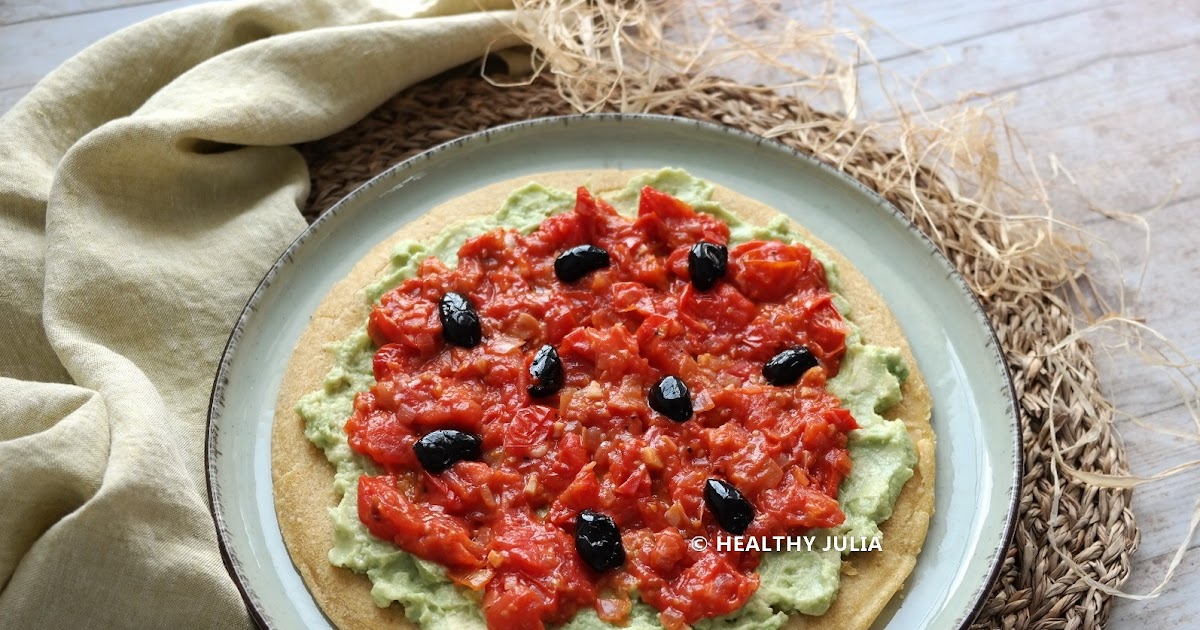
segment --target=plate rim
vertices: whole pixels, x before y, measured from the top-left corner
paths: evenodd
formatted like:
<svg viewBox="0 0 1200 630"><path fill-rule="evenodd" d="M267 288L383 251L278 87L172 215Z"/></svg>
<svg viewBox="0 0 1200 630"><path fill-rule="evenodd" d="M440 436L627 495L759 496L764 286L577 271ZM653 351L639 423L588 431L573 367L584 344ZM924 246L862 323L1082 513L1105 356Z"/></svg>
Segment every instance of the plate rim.
<svg viewBox="0 0 1200 630"><path fill-rule="evenodd" d="M216 479L216 461L221 453L215 447L220 430L219 424L230 365L249 318L272 281L293 258L293 253L335 215L377 186L394 179L397 173L409 169L441 152L487 140L493 134L519 132L522 128L630 120L666 125L687 125L761 145L765 143L851 186L888 212L921 241L938 263L944 267L959 293L969 298L969 305L987 333L988 346L1003 377L1015 439L1010 500L1000 541L995 550L987 575L972 595L973 603L958 620L958 630L967 630L981 611L992 588L1002 572L1006 554L1002 552L1011 545L1015 532L1023 483L1024 459L1020 406L1016 395L1015 386L1002 344L978 296L938 246L891 202L862 182L821 159L772 139L727 125L678 116L641 113L587 113L533 118L491 127L438 144L391 166L356 187L323 212L294 239L267 270L248 298L228 336L217 365L206 416L204 455L205 479L210 514L212 518L222 562L238 590L252 620L260 628L276 628L262 609L230 548L220 499L220 486ZM403 186L405 181L399 181L392 188Z"/></svg>

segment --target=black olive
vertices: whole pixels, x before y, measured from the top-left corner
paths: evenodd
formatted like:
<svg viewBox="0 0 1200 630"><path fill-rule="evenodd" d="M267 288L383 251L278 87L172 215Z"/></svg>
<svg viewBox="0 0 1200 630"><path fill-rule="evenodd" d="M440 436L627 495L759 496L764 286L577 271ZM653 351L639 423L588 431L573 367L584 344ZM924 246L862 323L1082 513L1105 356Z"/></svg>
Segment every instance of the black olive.
<svg viewBox="0 0 1200 630"><path fill-rule="evenodd" d="M649 395L649 405L652 409L676 422L684 422L692 417L693 412L689 389L683 381L675 376L665 376L652 386Z"/></svg>
<svg viewBox="0 0 1200 630"><path fill-rule="evenodd" d="M561 282L570 283L577 281L589 273L596 270L609 267L610 263L610 257L607 251L593 245L581 245L568 249L557 257L554 267L556 276Z"/></svg>
<svg viewBox="0 0 1200 630"><path fill-rule="evenodd" d="M563 386L563 370L561 360L556 350L552 345L546 344L538 350L529 368L529 373L535 382L527 387L531 397L541 397L550 395L558 391Z"/></svg>
<svg viewBox="0 0 1200 630"><path fill-rule="evenodd" d="M413 445L413 451L421 465L430 473L439 473L449 468L458 461L467 460L478 460L481 456L481 448L482 440L480 436L452 429L440 429L428 433Z"/></svg>
<svg viewBox="0 0 1200 630"><path fill-rule="evenodd" d="M753 507L733 485L725 481L717 479L708 479L705 486L704 493L705 502L721 527L730 533L737 535L744 533L755 516Z"/></svg>
<svg viewBox="0 0 1200 630"><path fill-rule="evenodd" d="M583 510L577 517L575 525L575 547L581 558L595 571L604 571L617 568L624 564L626 556L618 527L610 517L591 510Z"/></svg>
<svg viewBox="0 0 1200 630"><path fill-rule="evenodd" d="M795 383L810 369L819 365L818 360L807 347L797 346L785 350L777 354L765 364L762 373L768 383L778 386L790 385Z"/></svg>
<svg viewBox="0 0 1200 630"><path fill-rule="evenodd" d="M728 251L726 246L702 241L693 246L689 253L688 262L689 276L694 287L702 291L712 288L726 273L728 257Z"/></svg>
<svg viewBox="0 0 1200 630"><path fill-rule="evenodd" d="M442 327L443 337L447 343L466 348L471 348L479 344L482 338L482 331L480 318L469 298L457 292L447 292L439 302L439 316Z"/></svg>

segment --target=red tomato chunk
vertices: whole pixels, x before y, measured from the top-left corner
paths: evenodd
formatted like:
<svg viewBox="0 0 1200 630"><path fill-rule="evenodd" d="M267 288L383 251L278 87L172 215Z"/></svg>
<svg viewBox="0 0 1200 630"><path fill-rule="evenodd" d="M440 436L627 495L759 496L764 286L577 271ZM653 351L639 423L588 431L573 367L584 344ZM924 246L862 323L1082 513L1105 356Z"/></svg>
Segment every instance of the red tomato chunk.
<svg viewBox="0 0 1200 630"><path fill-rule="evenodd" d="M707 291L697 291L688 279L688 250L699 241L726 245L729 227L652 188L643 189L637 219L627 219L580 187L575 211L550 218L529 236L501 228L465 242L453 271L433 257L423 261L416 276L385 295L370 315L368 331L379 348L373 362L377 385L358 396L346 427L352 449L376 461L385 474L359 479L359 516L373 534L447 568L454 581L482 592L484 614L491 629L537 628L568 620L581 608L594 607L602 618L619 624L629 616L631 590L659 610L664 625L673 629L739 609L759 586L757 553L692 549L689 539L726 535L704 503L705 479L724 479L738 488L756 512L746 535L775 536L836 525L845 520L836 500L839 483L851 468L845 445L855 420L824 387L843 355L847 326L833 306L822 266L803 245L756 241L730 248L726 275ZM585 508L607 515L618 525L627 557L622 567L599 574L581 559L573 543L576 518ZM440 474L425 472L412 450L419 438L436 429L454 429L482 437L482 461L459 461ZM437 301L451 290L470 297L482 321L483 341L471 349L443 342ZM648 389L666 374L680 377L690 390L694 416L675 423L648 407ZM792 386L770 386L762 376L763 364L783 349L805 345L820 363ZM562 251L586 243L608 251L610 264L566 285L555 276L554 261ZM551 344L561 358L563 387L552 395L531 399L529 365L542 345Z"/></svg>

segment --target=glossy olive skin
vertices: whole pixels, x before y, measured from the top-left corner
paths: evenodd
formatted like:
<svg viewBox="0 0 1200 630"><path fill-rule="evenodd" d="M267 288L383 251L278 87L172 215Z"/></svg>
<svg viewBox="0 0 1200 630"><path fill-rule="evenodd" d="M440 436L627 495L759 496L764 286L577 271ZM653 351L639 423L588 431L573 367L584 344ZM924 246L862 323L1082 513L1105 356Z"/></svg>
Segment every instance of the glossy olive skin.
<svg viewBox="0 0 1200 630"><path fill-rule="evenodd" d="M777 354L765 364L762 373L768 383L778 386L784 386L796 383L809 369L819 366L819 361L806 347L799 346L789 348Z"/></svg>
<svg viewBox="0 0 1200 630"><path fill-rule="evenodd" d="M626 556L618 527L610 517L591 510L583 510L577 517L575 527L575 544L578 555L594 570L600 572L618 568L624 564Z"/></svg>
<svg viewBox="0 0 1200 630"><path fill-rule="evenodd" d="M692 403L688 387L682 380L675 376L665 376L651 387L648 398L649 406L657 412L676 422L683 422L689 420L693 414Z"/></svg>
<svg viewBox="0 0 1200 630"><path fill-rule="evenodd" d="M581 245L566 250L556 258L554 268L556 277L563 283L573 283L595 270L609 267L611 263L609 253L604 249L591 245Z"/></svg>
<svg viewBox="0 0 1200 630"><path fill-rule="evenodd" d="M755 516L753 507L745 498L736 487L726 481L717 479L708 479L705 485L704 494L705 503L716 518L721 527L731 534L739 535L745 532Z"/></svg>
<svg viewBox="0 0 1200 630"><path fill-rule="evenodd" d="M447 292L439 302L439 316L444 340L451 345L467 348L473 348L482 341L482 331L480 318L469 298L458 292Z"/></svg>
<svg viewBox="0 0 1200 630"><path fill-rule="evenodd" d="M440 429L428 433L413 445L413 451L421 465L430 473L439 473L449 468L459 461L480 459L482 440L480 436L453 429Z"/></svg>
<svg viewBox="0 0 1200 630"><path fill-rule="evenodd" d="M546 344L541 347L536 354L529 368L529 373L534 382L526 388L531 397L544 397L555 393L562 387L564 377L562 363L557 351L552 345Z"/></svg>
<svg viewBox="0 0 1200 630"><path fill-rule="evenodd" d="M727 269L728 255L728 250L726 246L702 241L693 246L689 252L688 263L689 277L694 288L701 291L710 290L725 274Z"/></svg>

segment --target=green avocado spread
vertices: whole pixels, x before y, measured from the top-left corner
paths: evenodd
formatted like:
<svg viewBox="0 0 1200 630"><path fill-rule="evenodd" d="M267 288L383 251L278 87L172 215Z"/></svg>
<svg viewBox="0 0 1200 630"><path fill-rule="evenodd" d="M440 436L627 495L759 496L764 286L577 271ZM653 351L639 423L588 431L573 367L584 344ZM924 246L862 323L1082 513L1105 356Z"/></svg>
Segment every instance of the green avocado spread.
<svg viewBox="0 0 1200 630"><path fill-rule="evenodd" d="M399 602L410 620L428 630L454 630L485 627L477 595L450 582L441 567L400 550L393 543L372 537L358 519L356 489L358 476L374 471L372 462L350 451L344 429L355 394L373 385L372 360L375 348L366 332L365 324L346 338L327 347L335 359L321 389L305 395L295 407L305 423L305 436L324 452L335 469L334 486L342 501L329 511L336 536L328 556L331 563L369 576L376 605L383 607ZM900 386L909 373L898 349L865 344L851 319L850 305L840 295L837 269L821 251L813 252L824 265L837 308L852 324L839 374L828 382L831 390L853 414L860 428L850 433L849 450L854 466L839 488L839 501L847 520L832 534L871 538L880 536L878 525L889 517L903 484L912 476L917 456L902 421L884 419L880 413L901 400ZM729 616L697 622L696 628L765 629L782 627L789 613L821 615L837 596L842 553L819 544L808 550L763 553L760 569L761 586L746 606ZM365 298L375 303L384 293L414 275L423 258L433 255L453 266L458 248L469 238L502 226L530 233L547 217L574 208L574 192L552 190L533 182L511 193L497 213L449 227L430 243L404 242L394 249L389 268L365 292ZM766 227L750 226L712 200L713 186L678 169L665 169L633 179L625 189L604 197L625 214L635 213L640 188L648 185L690 203L695 210L713 214L731 226L731 244L760 238L790 242L801 240L782 216ZM656 610L636 599L628 629L660 628ZM574 630L612 627L586 609L562 627Z"/></svg>

